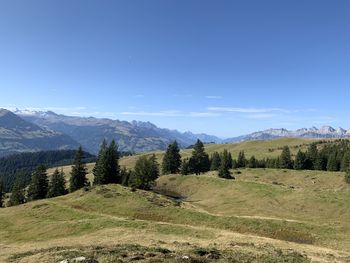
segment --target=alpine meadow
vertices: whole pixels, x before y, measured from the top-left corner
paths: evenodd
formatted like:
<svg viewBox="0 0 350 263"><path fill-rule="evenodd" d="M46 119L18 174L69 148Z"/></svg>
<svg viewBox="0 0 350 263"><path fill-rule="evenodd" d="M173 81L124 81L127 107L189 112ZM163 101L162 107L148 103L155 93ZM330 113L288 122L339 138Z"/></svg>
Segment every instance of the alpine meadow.
<svg viewBox="0 0 350 263"><path fill-rule="evenodd" d="M350 263L350 124L348 104L350 76L350 2L344 0L328 1L297 1L157 0L101 1L3 0L0 4L0 262L19 263L107 263L111 262L226 263Z"/></svg>

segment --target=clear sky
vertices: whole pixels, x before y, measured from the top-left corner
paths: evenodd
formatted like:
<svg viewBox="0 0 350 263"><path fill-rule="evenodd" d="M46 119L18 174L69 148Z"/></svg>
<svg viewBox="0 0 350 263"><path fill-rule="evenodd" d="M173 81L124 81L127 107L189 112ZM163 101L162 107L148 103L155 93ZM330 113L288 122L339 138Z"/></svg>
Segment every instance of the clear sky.
<svg viewBox="0 0 350 263"><path fill-rule="evenodd" d="M148 120L161 127L203 132L225 137L239 135L271 127L297 128L326 125L350 127L349 105L350 91L350 0L291 0L287 1L181 0L116 0L112 1L88 0L1 0L0 5L0 107L13 108L47 109L68 115L92 116L126 120Z"/></svg>

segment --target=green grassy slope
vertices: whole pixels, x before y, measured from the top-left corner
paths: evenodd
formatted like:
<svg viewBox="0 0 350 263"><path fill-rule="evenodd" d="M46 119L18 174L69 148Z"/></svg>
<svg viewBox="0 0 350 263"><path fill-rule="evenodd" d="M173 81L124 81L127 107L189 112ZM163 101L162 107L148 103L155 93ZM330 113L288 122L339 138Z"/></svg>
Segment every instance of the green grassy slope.
<svg viewBox="0 0 350 263"><path fill-rule="evenodd" d="M30 262L34 259L46 262L54 255L60 260L64 254L79 246L81 253L88 254L98 246L115 251L117 246L130 244L143 246L146 250L162 247L173 251L175 258L184 253L197 257L194 251L200 246L207 250L213 248L220 250L223 261L237 252L236 257L265 253L279 263L277 249L282 248L282 257L289 257L288 249L306 254L312 259L322 260L326 263L329 259L345 262L350 259L350 226L348 220L350 213L348 206L350 199L349 186L345 185L342 179L342 174L310 171L303 172L259 169L251 170L247 169L237 176L237 180L224 180L211 173L200 176L182 176L178 175L162 176L157 183L157 190L167 193L175 193L186 198L181 204L164 196L150 192L140 191L132 192L131 189L115 185L95 187L88 191L82 190L62 197L33 202L20 206L0 210L0 261L10 257L15 261ZM305 259L296 254L292 258ZM54 247L65 247L57 252ZM105 260L103 255L96 255L101 260ZM255 257L257 261L250 262L265 262ZM132 256L135 251L129 251Z"/></svg>

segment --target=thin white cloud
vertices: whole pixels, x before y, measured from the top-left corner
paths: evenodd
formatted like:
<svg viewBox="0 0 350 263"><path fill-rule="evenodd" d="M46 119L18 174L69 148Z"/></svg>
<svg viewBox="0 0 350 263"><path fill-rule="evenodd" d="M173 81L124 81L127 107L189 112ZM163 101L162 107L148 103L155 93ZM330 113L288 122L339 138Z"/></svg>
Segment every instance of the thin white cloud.
<svg viewBox="0 0 350 263"><path fill-rule="evenodd" d="M209 95L205 97L208 99L222 99L222 96L214 95Z"/></svg>
<svg viewBox="0 0 350 263"><path fill-rule="evenodd" d="M209 107L207 108L209 111L222 112L243 113L265 113L276 112L285 113L289 113L292 111L288 110L279 108L248 108L230 107Z"/></svg>
<svg viewBox="0 0 350 263"><path fill-rule="evenodd" d="M277 114L271 114L267 113L263 113L261 114L250 114L245 116L246 118L255 119L270 119L281 115Z"/></svg>
<svg viewBox="0 0 350 263"><path fill-rule="evenodd" d="M220 113L206 112L182 112L175 110L167 110L169 111L149 112L142 111L132 112L131 111L125 112L121 112L120 115L129 116L141 116L160 117L217 117L222 115Z"/></svg>

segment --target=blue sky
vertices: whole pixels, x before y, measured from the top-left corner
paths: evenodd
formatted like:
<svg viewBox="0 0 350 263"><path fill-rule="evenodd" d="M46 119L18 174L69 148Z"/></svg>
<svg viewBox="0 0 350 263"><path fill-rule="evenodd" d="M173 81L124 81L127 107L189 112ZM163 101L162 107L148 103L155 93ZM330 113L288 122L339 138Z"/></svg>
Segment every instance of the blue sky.
<svg viewBox="0 0 350 263"><path fill-rule="evenodd" d="M266 1L142 0L138 1L44 0L2 0L0 6L0 107L50 110L69 115L107 117L115 119L151 121L159 126L183 131L204 132L225 137L238 135L272 127L295 128L328 125L350 128L349 106L350 84L350 2L346 0L328 1L320 0Z"/></svg>

